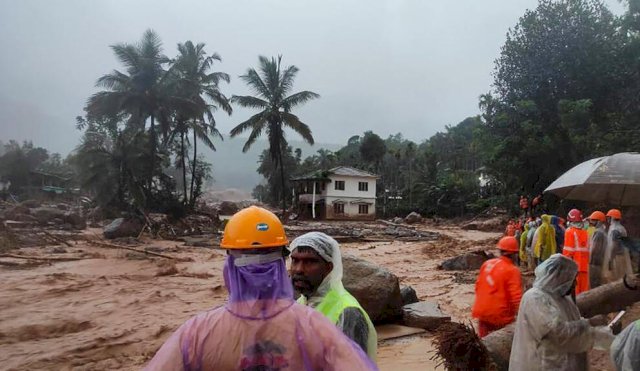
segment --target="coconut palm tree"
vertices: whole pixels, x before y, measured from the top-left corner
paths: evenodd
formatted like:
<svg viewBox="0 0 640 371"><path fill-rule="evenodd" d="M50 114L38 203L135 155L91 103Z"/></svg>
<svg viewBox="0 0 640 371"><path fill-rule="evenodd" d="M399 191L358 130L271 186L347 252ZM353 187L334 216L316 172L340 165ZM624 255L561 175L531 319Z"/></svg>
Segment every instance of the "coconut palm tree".
<svg viewBox="0 0 640 371"><path fill-rule="evenodd" d="M282 152L288 146L283 129L288 128L296 132L309 144L313 144L314 140L310 128L291 112L292 109L313 99L319 98L319 94L309 91L303 91L288 95L293 87L294 80L299 70L296 66L281 67L281 57L269 59L260 55L259 60L259 72L253 68L249 68L246 73L240 77L251 89L256 96L232 96L231 102L244 107L257 109L261 111L232 129L230 133L232 138L246 131L250 131L249 136L243 147L243 152L247 151L264 132L267 136L269 143L269 153L272 160L280 170L282 188L281 193L283 216L286 210L285 179Z"/></svg>
<svg viewBox="0 0 640 371"><path fill-rule="evenodd" d="M195 174L197 166L197 140L201 140L207 147L215 151L215 146L209 136L216 136L223 140L221 133L216 129L216 123L213 113L219 108L231 115L232 109L228 98L218 89L221 81L229 83L230 79L228 74L221 72L210 72L214 61L221 61L220 57L216 52L208 57L204 49L205 43L194 44L190 41L178 44L179 55L173 63L170 70L177 94L184 100L177 110L177 124L175 128L180 136L181 159L182 163L184 188L184 202L187 203L187 199L185 155L185 138L190 130L193 134L193 162L191 166L191 183L189 197L192 207L195 202L194 192Z"/></svg>
<svg viewBox="0 0 640 371"><path fill-rule="evenodd" d="M111 47L117 58L126 69L124 73L116 70L99 78L96 85L105 89L92 95L87 102L87 114L93 117L113 117L123 114L128 115L128 124L144 132L148 118L150 123L149 130L149 154L152 161L147 178L149 189L155 172L155 162L158 140L158 131L156 127L156 120L160 125L160 133L165 137L169 132L169 126L168 113L174 99L168 92L166 85L167 74L163 67L170 60L162 52L162 43L155 31L147 30L138 44L119 43Z"/></svg>

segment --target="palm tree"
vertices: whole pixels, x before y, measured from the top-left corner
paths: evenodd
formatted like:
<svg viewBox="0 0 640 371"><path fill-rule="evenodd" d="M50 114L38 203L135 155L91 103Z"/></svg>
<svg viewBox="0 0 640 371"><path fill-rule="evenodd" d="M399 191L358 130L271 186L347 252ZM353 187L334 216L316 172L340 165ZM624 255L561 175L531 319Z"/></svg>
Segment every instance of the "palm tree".
<svg viewBox="0 0 640 371"><path fill-rule="evenodd" d="M126 69L126 73L116 70L99 78L95 86L107 89L91 95L87 104L87 111L90 116L97 117L112 117L125 113L128 117L128 123L140 130L144 130L146 121L150 118L149 137L149 148L151 161L150 172L146 181L150 189L155 169L155 160L157 149L158 135L156 127L156 118L159 122L161 134L165 137L169 131L168 109L172 103L172 97L167 94L166 81L166 72L162 67L170 60L162 52L162 43L155 31L147 30L138 44L132 44L122 43L111 46L117 58Z"/></svg>
<svg viewBox="0 0 640 371"><path fill-rule="evenodd" d="M270 157L280 170L282 189L281 195L282 200L283 216L286 210L285 179L282 152L288 145L284 133L284 128L289 128L300 134L307 143L313 144L314 140L310 128L295 115L291 113L292 109L313 99L319 98L319 94L309 91L302 91L287 96L292 89L294 80L299 70L296 66L281 67L281 57L269 59L260 55L259 60L259 73L253 68L249 68L246 73L240 77L253 91L257 96L232 96L231 102L236 103L243 107L258 109L260 111L232 129L230 135L234 137L250 129L250 134L243 148L243 152L247 152L253 143L265 132L268 136Z"/></svg>
<svg viewBox="0 0 640 371"><path fill-rule="evenodd" d="M184 202L187 202L186 170L185 161L185 137L190 129L193 133L193 162L191 166L191 183L189 197L192 207L195 202L194 187L197 164L197 142L199 138L206 146L215 151L215 147L209 136L217 136L222 139L222 135L217 129L213 112L220 108L231 116L232 108L228 99L219 89L219 82L224 81L229 83L230 79L228 74L221 72L209 72L215 61L222 61L217 53L207 56L204 50L205 44L200 42L196 46L190 41L186 42L178 44L179 55L173 63L170 72L175 80L177 94L185 101L178 110L176 130L181 135L181 158L183 171L184 193Z"/></svg>

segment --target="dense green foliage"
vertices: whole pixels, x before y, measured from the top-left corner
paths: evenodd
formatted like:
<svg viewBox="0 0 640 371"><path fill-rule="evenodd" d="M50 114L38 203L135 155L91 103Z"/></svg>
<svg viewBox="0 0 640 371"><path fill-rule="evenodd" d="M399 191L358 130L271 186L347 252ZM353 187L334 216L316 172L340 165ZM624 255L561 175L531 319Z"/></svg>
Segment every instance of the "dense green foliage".
<svg viewBox="0 0 640 371"><path fill-rule="evenodd" d="M210 178L211 166L198 157L197 146L198 140L215 151L212 136L222 137L216 127L213 112L218 108L231 115L232 110L229 101L219 89L219 84L231 80L227 74L211 71L213 63L221 60L218 54L207 55L204 44L194 44L190 41L178 44L178 56L172 60L163 55L161 41L153 31L147 31L138 44L118 44L111 47L115 55L125 68L125 73L117 70L98 79L97 86L106 89L91 96L87 102L85 118L78 117L78 128L84 131L82 142L77 149L79 177L84 189L89 191L101 205L122 209L149 209L178 214L187 207L194 207L197 199L201 195L204 181ZM177 180L167 174L172 173L172 162L181 172L181 179ZM188 152L192 147L193 151L190 159Z"/></svg>

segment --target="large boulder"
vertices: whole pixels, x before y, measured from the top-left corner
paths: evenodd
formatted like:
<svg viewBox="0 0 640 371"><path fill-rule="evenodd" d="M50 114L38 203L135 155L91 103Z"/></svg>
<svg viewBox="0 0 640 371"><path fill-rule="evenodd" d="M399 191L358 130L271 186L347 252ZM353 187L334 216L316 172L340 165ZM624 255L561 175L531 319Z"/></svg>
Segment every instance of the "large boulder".
<svg viewBox="0 0 640 371"><path fill-rule="evenodd" d="M86 220L83 216L76 212L67 212L64 216L64 222L69 224L75 229L81 230L85 229L87 225Z"/></svg>
<svg viewBox="0 0 640 371"><path fill-rule="evenodd" d="M40 201L32 199L27 200L23 201L22 201L19 205L23 206L27 208L36 208L41 206L42 204Z"/></svg>
<svg viewBox="0 0 640 371"><path fill-rule="evenodd" d="M107 226L105 228L103 232L104 237L108 239L113 239L123 237L137 237L143 227L143 223L139 219L131 218L117 218Z"/></svg>
<svg viewBox="0 0 640 371"><path fill-rule="evenodd" d="M346 289L356 298L367 313L373 322L384 322L396 320L402 316L402 300L398 278L386 269L364 260L351 255L344 255L343 260L344 272L343 283Z"/></svg>
<svg viewBox="0 0 640 371"><path fill-rule="evenodd" d="M503 232L508 220L505 216L497 216L484 219L479 219L466 223L461 226L462 229L471 230L476 230L488 232Z"/></svg>
<svg viewBox="0 0 640 371"><path fill-rule="evenodd" d="M413 224L422 222L423 220L422 216L418 213L416 212L412 212L406 216L404 220L407 224Z"/></svg>
<svg viewBox="0 0 640 371"><path fill-rule="evenodd" d="M65 218L65 212L56 208L48 207L38 207L40 208L31 209L31 214L35 217L39 224L46 225L51 223L56 224L60 224Z"/></svg>
<svg viewBox="0 0 640 371"><path fill-rule="evenodd" d="M419 301L416 291L410 286L402 286L401 289L402 304L405 305L416 303Z"/></svg>
<svg viewBox="0 0 640 371"><path fill-rule="evenodd" d="M476 251L457 256L453 258L448 259L439 265L438 269L449 270L475 270L480 268L484 262L494 257L492 254L487 253L483 251Z"/></svg>

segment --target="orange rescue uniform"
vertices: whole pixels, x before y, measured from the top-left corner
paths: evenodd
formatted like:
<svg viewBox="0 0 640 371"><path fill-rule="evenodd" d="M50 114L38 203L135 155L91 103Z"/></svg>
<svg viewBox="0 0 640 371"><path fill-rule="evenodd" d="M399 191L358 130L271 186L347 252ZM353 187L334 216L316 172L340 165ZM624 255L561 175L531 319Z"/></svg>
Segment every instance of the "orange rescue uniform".
<svg viewBox="0 0 640 371"><path fill-rule="evenodd" d="M589 237L587 231L571 225L565 232L563 252L563 255L572 259L578 266L577 282L575 292L577 296L579 293L589 290L589 275L588 271L589 265L589 252L588 243Z"/></svg>
<svg viewBox="0 0 640 371"><path fill-rule="evenodd" d="M481 266L475 289L476 296L471 315L479 320L479 335L482 337L488 334L485 329L489 329L494 331L506 326L514 321L518 311L522 294L521 276L520 271L509 258L505 256L488 260Z"/></svg>

